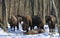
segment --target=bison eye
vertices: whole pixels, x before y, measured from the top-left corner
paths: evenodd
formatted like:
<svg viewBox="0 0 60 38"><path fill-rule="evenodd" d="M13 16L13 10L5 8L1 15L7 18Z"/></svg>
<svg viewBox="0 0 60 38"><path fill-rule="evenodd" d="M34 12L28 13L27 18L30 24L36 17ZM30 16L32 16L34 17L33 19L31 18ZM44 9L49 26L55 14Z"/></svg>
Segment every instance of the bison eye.
<svg viewBox="0 0 60 38"><path fill-rule="evenodd" d="M22 24L25 22L21 21L21 25Z"/></svg>

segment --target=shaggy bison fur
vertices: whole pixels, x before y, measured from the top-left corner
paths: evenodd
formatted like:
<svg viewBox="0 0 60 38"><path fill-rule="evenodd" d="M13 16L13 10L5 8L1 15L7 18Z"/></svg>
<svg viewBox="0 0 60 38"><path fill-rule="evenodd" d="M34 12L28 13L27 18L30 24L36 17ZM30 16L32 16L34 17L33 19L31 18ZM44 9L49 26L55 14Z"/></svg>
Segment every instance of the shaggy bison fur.
<svg viewBox="0 0 60 38"><path fill-rule="evenodd" d="M32 28L30 29L34 29L34 26L37 26L38 29L45 29L42 27L44 27L42 19L38 16L33 16L32 19L32 27L31 25Z"/></svg>
<svg viewBox="0 0 60 38"><path fill-rule="evenodd" d="M16 26L18 30L19 28L17 19L13 14L9 20L9 23L12 30L13 27L15 32L15 26Z"/></svg>
<svg viewBox="0 0 60 38"><path fill-rule="evenodd" d="M56 17L52 16L54 15L48 15L50 16L46 16L46 24L48 24L50 29L54 29L55 27L56 21Z"/></svg>

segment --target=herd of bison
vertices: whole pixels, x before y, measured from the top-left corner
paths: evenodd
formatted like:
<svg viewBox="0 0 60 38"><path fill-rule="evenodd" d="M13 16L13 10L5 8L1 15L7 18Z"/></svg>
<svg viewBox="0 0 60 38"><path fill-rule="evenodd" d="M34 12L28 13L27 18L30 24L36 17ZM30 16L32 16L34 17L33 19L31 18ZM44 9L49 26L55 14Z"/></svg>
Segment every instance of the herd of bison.
<svg viewBox="0 0 60 38"><path fill-rule="evenodd" d="M26 31L26 33L29 33L31 30L33 34L35 32L37 31L37 33L40 33L44 31L44 21L41 17L37 15L33 16L32 17L28 15L26 16L14 15L16 16L12 15L10 19L8 21L10 25L11 30L13 27L14 29L13 31L15 31L15 29L16 26L18 31L19 29L19 22L22 26L22 30ZM49 27L49 29L54 29L55 27L56 21L56 17L52 15L48 15L50 16L45 16L46 25L47 23ZM37 29L35 31L34 29L35 26L37 26ZM29 29L30 26L30 31ZM32 31L33 29L34 31ZM42 29L43 29L43 30L42 31Z"/></svg>

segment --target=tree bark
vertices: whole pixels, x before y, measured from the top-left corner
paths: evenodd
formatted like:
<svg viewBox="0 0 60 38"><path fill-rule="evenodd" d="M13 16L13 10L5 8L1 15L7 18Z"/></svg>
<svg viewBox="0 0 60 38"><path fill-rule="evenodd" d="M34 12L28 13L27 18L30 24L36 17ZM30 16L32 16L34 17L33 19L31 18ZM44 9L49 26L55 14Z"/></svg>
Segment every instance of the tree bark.
<svg viewBox="0 0 60 38"><path fill-rule="evenodd" d="M2 17L3 23L3 27L5 27L4 30L5 32L7 30L6 26L7 28L7 15L5 3L5 0L2 0Z"/></svg>
<svg viewBox="0 0 60 38"><path fill-rule="evenodd" d="M44 26L46 24L45 19L45 15L46 3L45 2L47 1L43 0L43 14L44 22Z"/></svg>
<svg viewBox="0 0 60 38"><path fill-rule="evenodd" d="M57 24L59 24L58 13L58 11L55 4L54 0L52 0L54 9L55 9L55 12L57 20Z"/></svg>
<svg viewBox="0 0 60 38"><path fill-rule="evenodd" d="M31 0L31 4L32 10L32 16L34 16L34 0Z"/></svg>
<svg viewBox="0 0 60 38"><path fill-rule="evenodd" d="M8 10L8 21L11 17L11 11L10 13L11 5L11 0L8 0L8 7L9 5Z"/></svg>

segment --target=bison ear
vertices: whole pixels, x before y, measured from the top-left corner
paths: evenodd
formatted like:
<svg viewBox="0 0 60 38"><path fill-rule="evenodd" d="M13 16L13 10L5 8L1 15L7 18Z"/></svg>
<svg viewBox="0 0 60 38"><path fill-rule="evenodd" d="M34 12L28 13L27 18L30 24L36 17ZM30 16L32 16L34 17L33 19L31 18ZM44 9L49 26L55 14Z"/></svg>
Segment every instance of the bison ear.
<svg viewBox="0 0 60 38"><path fill-rule="evenodd" d="M25 22L21 21L21 25L22 24Z"/></svg>

